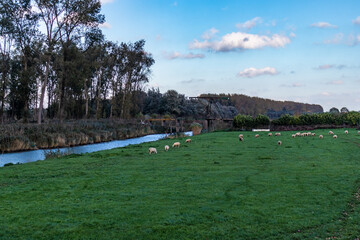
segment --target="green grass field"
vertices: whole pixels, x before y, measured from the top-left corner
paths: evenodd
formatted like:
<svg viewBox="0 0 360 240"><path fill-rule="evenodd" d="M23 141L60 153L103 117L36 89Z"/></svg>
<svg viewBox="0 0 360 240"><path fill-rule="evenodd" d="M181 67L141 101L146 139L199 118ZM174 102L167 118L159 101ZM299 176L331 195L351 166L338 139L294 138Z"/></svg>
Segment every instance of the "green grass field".
<svg viewBox="0 0 360 240"><path fill-rule="evenodd" d="M291 138L292 132L282 132L281 136L268 137L266 132L256 139L253 132L243 132L245 141L238 142L239 132L216 132L192 137L192 143L185 145L185 138L164 140L89 154L73 155L61 158L0 168L0 239L317 239L355 239L360 237L360 135L352 128L346 136L343 129L336 129L337 140L328 135L328 130L316 130L317 137L303 137ZM171 145L176 141L182 142L179 149L170 148L169 152L163 151L165 144ZM159 154L148 155L148 147L156 147ZM323 134L325 139L319 139L318 134ZM276 145L278 140L283 141L281 146Z"/></svg>

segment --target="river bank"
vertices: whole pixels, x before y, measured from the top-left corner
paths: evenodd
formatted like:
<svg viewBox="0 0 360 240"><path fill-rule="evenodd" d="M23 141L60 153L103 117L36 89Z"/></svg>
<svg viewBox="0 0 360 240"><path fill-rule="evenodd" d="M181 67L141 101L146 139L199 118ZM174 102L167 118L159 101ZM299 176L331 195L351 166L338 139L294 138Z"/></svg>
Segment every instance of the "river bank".
<svg viewBox="0 0 360 240"><path fill-rule="evenodd" d="M33 150L44 149L63 148L90 144L106 142L117 140L133 138L164 132L164 129L144 124L139 121L109 120L92 121L90 120L80 120L82 121L77 121L61 123L45 123L41 125L33 124L5 124L0 126L0 153L6 153Z"/></svg>

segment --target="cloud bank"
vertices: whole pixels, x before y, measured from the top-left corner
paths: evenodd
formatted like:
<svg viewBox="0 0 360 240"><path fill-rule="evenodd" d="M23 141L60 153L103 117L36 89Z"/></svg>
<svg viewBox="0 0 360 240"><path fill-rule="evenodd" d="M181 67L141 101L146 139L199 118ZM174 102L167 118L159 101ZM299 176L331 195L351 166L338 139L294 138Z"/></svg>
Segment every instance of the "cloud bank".
<svg viewBox="0 0 360 240"><path fill-rule="evenodd" d="M338 65L334 64L323 64L325 65L321 65L314 69L320 70L335 69L339 69L339 70L347 67L347 66L342 64Z"/></svg>
<svg viewBox="0 0 360 240"><path fill-rule="evenodd" d="M251 68L247 68L237 74L238 77L242 77L251 78L260 76L265 75L277 75L278 73L278 71L274 68L270 67L266 67L261 69Z"/></svg>
<svg viewBox="0 0 360 240"><path fill-rule="evenodd" d="M247 33L239 32L235 32L228 34L224 35L219 41L208 41L210 40L199 41L195 39L189 46L190 49L205 49L214 51L219 52L223 52L239 50L251 49L255 49L267 47L271 47L276 48L283 47L291 42L290 38L286 36L275 34L271 36L251 34Z"/></svg>

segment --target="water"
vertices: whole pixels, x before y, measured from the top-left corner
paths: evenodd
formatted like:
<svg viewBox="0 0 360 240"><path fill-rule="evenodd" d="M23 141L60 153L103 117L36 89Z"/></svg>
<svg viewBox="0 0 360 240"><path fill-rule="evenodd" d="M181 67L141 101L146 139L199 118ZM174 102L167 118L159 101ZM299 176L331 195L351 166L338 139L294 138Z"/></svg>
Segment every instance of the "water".
<svg viewBox="0 0 360 240"><path fill-rule="evenodd" d="M104 150L127 146L133 144L140 144L140 143L156 141L163 138L169 134L153 134L145 136L136 138L121 140L117 140L108 142L78 146L73 147L52 149L52 151L59 151L62 153L78 154L85 153L89 153ZM10 153L0 154L0 167L3 167L5 164L10 163L16 164L17 163L25 163L32 162L45 159L45 151L50 151L45 149L40 150L24 151L25 152ZM185 135L192 136L192 132L185 132Z"/></svg>

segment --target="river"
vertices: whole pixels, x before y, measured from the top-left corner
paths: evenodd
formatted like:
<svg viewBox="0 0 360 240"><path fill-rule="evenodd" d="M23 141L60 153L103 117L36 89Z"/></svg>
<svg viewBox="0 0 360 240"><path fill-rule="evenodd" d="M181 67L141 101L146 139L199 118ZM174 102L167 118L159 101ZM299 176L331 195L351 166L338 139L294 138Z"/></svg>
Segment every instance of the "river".
<svg viewBox="0 0 360 240"><path fill-rule="evenodd" d="M10 163L16 164L17 163L21 163L21 164L45 159L45 151L59 151L63 153L75 154L88 153L104 150L116 148L123 147L134 144L138 144L148 142L156 141L165 137L170 134L153 134L151 135L147 135L142 137L120 140L116 140L108 142L92 144L85 145L72 147L63 148L47 149L34 150L21 152L11 153L5 153L0 155L0 167L3 167L5 164ZM192 136L192 131L188 132L185 132L185 135Z"/></svg>

